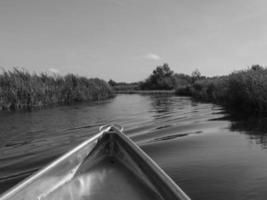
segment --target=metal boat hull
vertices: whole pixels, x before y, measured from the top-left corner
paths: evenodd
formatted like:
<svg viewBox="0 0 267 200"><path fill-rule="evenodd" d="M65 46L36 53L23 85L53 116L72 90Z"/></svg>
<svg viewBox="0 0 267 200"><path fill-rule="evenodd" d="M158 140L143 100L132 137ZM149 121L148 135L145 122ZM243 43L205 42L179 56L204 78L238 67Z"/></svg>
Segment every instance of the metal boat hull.
<svg viewBox="0 0 267 200"><path fill-rule="evenodd" d="M156 163L116 127L108 126L98 134L84 142L43 169L3 194L0 198L2 200L20 199L21 200L64 200L85 200L90 199L97 200L112 199L116 200L123 199L131 200L140 199L160 199L164 200L185 199L190 199Z"/></svg>

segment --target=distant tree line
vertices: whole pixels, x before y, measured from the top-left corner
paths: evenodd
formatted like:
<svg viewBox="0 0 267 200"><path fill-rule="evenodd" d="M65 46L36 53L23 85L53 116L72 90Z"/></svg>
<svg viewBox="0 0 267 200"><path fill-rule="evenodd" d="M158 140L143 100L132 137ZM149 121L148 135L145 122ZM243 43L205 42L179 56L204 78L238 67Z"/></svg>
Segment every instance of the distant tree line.
<svg viewBox="0 0 267 200"><path fill-rule="evenodd" d="M190 84L195 78L199 78L201 77L200 72L196 70L193 75L194 76L190 76L185 74L179 74L175 73L172 71L167 63L164 63L162 66L158 66L152 73L145 81L140 83L140 88L144 90L172 90L177 88L178 86ZM200 77L195 77L195 76L199 76Z"/></svg>
<svg viewBox="0 0 267 200"><path fill-rule="evenodd" d="M114 90L119 91L126 91L139 90L140 88L140 83L138 82L131 83L121 82L116 82L113 80L111 78L108 82L109 84Z"/></svg>
<svg viewBox="0 0 267 200"><path fill-rule="evenodd" d="M193 76L191 76L184 74L179 74L175 73L172 71L167 63L165 63L161 66L157 66L155 70L154 69L152 73L146 80L139 82L130 83L120 82L116 82L112 80L108 82L115 90L119 91L140 90L173 90L177 88L177 86L187 85L191 83L195 79L201 78L200 72L197 70L195 71Z"/></svg>
<svg viewBox="0 0 267 200"><path fill-rule="evenodd" d="M267 68L259 65L253 65L249 68L245 70L236 71L228 75L224 76L206 77L201 75L198 69L194 70L191 75L181 74L174 73L166 63L161 66L156 67L148 78L141 82L131 83L118 83L110 81L109 84L113 86L117 90L175 90L177 95L191 96L197 99L207 101L213 102L236 108L248 112L253 112L258 113L267 112Z"/></svg>

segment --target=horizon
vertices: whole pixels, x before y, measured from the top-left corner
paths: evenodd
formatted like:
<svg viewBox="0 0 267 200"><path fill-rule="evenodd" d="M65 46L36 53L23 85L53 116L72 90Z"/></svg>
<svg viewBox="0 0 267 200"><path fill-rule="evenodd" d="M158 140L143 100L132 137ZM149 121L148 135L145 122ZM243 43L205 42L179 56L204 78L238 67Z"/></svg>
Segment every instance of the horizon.
<svg viewBox="0 0 267 200"><path fill-rule="evenodd" d="M53 1L5 0L0 2L0 25L2 29L0 36L0 66L8 70L18 66L32 73L48 72L63 75L70 73L88 77L96 77L106 80L112 79L118 82L137 82L146 79L155 67L167 63L174 72L188 74L197 69L205 76L219 76L228 74L234 71L241 70L256 64L266 66L267 58L264 53L267 49L267 25L265 21L267 14L267 2L260 0L252 1L246 0L224 1L214 0L195 1L173 0L164 1L154 0L139 1L123 0L100 0L84 1L80 0L75 2L59 0Z"/></svg>
<svg viewBox="0 0 267 200"><path fill-rule="evenodd" d="M57 71L53 71L55 70L50 68L46 71L42 71L38 72L34 71L30 71L22 67L13 67L9 69L5 69L4 67L0 66L0 68L2 71L3 72L13 72L14 70L18 70L21 72L25 72L30 74L39 76L42 74L44 74L48 76L57 77L63 77L67 75L72 74L75 76L80 77L84 77L90 79L90 78L94 79L95 78L99 78L107 82L110 81L114 81L117 83L129 83L129 84L142 82L146 80L153 72L156 68L157 67L161 67L165 64L167 64L170 68L171 72L172 70L174 74L182 74L190 76L192 76L192 73L196 71L200 72L201 76L205 77L206 78L211 78L223 76L228 75L232 73L245 70L249 70L250 69L254 66L259 66L267 69L267 66L257 65L259 64L254 64L245 68L235 70L227 74L218 75L210 76L206 76L206 75L201 73L201 71L197 68L190 73L182 73L174 71L168 64L169 63L162 63L162 65L159 65L155 66L152 70L148 75L148 76L141 80L125 81L119 81L111 78L109 79L104 79L104 78L88 76L76 73L68 72L70 73L61 74ZM0 72L0 74L4 74L2 73Z"/></svg>

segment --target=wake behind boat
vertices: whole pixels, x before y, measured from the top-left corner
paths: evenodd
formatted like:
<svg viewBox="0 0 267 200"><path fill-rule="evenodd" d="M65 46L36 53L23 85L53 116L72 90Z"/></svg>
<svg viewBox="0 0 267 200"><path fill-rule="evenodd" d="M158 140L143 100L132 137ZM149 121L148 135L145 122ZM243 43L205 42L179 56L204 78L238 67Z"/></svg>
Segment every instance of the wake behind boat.
<svg viewBox="0 0 267 200"><path fill-rule="evenodd" d="M99 133L81 144L32 176L23 181L3 194L0 198L2 200L73 200L87 200L91 199L95 200L114 199L141 200L145 199L166 200L188 200L189 198L162 169L129 138L123 134L118 126L103 126Z"/></svg>

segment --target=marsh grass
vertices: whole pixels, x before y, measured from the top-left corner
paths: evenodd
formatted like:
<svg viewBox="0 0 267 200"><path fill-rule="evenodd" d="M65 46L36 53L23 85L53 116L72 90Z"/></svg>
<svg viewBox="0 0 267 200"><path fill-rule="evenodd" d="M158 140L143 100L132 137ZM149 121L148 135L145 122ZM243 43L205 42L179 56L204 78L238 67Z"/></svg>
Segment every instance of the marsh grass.
<svg viewBox="0 0 267 200"><path fill-rule="evenodd" d="M100 79L96 78L90 79L84 77L80 77L72 74L67 75L63 77L54 75L53 76L46 74L31 74L24 70L14 68L13 70L9 71L4 71L0 76L0 105L1 109L6 110L33 109L32 108L55 104L70 104L75 102L90 101L95 101L109 98L114 95L113 91L109 85L104 81Z"/></svg>
<svg viewBox="0 0 267 200"><path fill-rule="evenodd" d="M181 88L177 88L176 94L181 95L189 95L201 100L214 102L233 107L246 112L267 112L267 69L259 66L253 66L249 69L234 72L227 76L208 78L197 80L193 83L188 85Z"/></svg>

